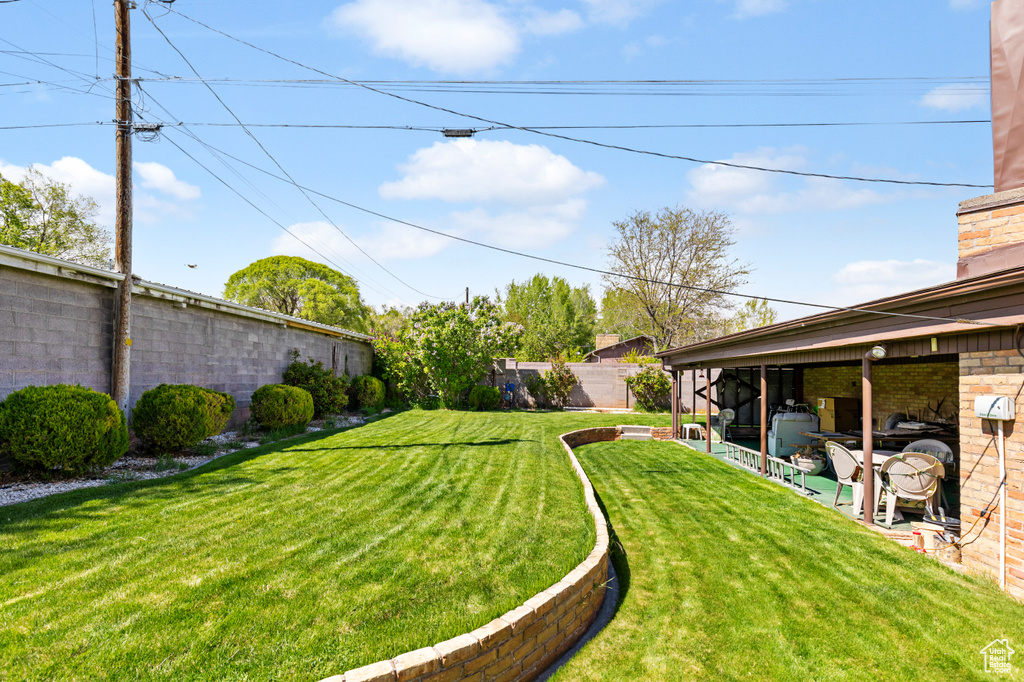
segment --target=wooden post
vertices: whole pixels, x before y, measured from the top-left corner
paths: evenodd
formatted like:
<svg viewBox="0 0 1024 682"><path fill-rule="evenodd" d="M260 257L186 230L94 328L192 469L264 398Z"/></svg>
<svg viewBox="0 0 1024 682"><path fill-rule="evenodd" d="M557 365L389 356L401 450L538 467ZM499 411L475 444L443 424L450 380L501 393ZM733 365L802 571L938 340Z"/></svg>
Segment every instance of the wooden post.
<svg viewBox="0 0 1024 682"><path fill-rule="evenodd" d="M874 525L874 481L873 458L873 425L872 402L872 377L871 360L865 356L862 361L862 408L863 420L862 424L863 434L863 499L864 521L866 525Z"/></svg>
<svg viewBox="0 0 1024 682"><path fill-rule="evenodd" d="M116 195L115 240L115 268L125 276L117 287L117 303L115 311L111 376L111 396L123 411L127 411L130 389L131 319L132 265L132 120L131 97L131 61L129 0L114 0L116 39L115 59L116 64Z"/></svg>
<svg viewBox="0 0 1024 682"><path fill-rule="evenodd" d="M767 473L768 441L768 410L767 399L768 395L767 382L767 366L763 362L760 366L760 439L761 461L760 472L762 477L766 477Z"/></svg>
<svg viewBox="0 0 1024 682"><path fill-rule="evenodd" d="M711 438L711 377L710 379L711 369L707 367L706 371L706 453L712 453Z"/></svg>

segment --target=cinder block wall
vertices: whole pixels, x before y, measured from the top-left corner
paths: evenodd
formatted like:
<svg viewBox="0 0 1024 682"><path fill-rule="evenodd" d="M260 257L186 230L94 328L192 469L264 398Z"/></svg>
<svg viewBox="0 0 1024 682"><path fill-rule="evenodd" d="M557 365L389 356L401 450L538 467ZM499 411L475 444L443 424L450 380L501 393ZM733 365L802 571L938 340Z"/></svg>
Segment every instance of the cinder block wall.
<svg viewBox="0 0 1024 682"><path fill-rule="evenodd" d="M946 417L954 417L958 406L959 366L954 362L889 365L878 364L872 368L872 383L873 411L876 419L884 420L889 414L896 412L905 413L909 410L910 416L932 421L936 417L929 407L929 402L933 406L942 401L941 413ZM805 369L803 373L804 402L813 406L819 398L846 397L860 399L862 395L862 370L860 366L836 366Z"/></svg>
<svg viewBox="0 0 1024 682"><path fill-rule="evenodd" d="M105 392L109 392L113 313L113 288L69 279L52 277L22 270L0 266L0 399L12 392L29 385L77 384Z"/></svg>
<svg viewBox="0 0 1024 682"><path fill-rule="evenodd" d="M372 350L368 342L290 326L272 321L239 313L226 306L218 310L137 293L133 296L131 389L129 402L132 406L144 391L162 383L188 383L226 392L235 396L237 406L231 422L237 424L247 418L251 393L262 384L280 382L292 349L298 349L304 359L308 356L355 376L371 371ZM28 385L77 384L109 393L115 282L98 277L80 279L0 264L0 398Z"/></svg>
<svg viewBox="0 0 1024 682"><path fill-rule="evenodd" d="M960 406L960 514L962 530L965 534L962 550L963 565L999 578L999 532L1001 512L998 508L998 493L999 481L996 423L982 420L974 416L974 401L977 396L1007 396L1016 402L1017 420L1004 423L1006 474L1006 586L1009 594L1024 600L1024 429L1022 425L1024 404L1020 399L1024 382L1024 359L1015 351L991 351L961 354L959 370ZM966 533L976 523L974 530Z"/></svg>
<svg viewBox="0 0 1024 682"><path fill-rule="evenodd" d="M616 362L607 363L568 363L567 365L578 378L579 382L570 395L570 407L586 407L632 409L635 405L635 399L625 382L625 378L636 374L643 368L636 364ZM551 362L518 362L512 359L497 360L493 384L500 387L509 381L515 384L515 393L517 404L535 406L535 401L526 388L526 379L550 370ZM682 373L680 377L681 403L687 413L702 412L706 409L704 399L697 395L694 405L693 385L689 373ZM491 385L491 375L484 378L483 384ZM698 388L704 388L703 382L698 379Z"/></svg>

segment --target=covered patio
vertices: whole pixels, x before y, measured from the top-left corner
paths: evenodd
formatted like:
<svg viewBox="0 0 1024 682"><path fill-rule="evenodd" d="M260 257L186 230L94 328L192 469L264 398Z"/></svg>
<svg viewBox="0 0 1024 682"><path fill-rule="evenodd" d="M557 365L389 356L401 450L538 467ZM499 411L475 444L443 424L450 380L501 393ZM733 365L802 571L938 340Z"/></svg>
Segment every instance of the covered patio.
<svg viewBox="0 0 1024 682"><path fill-rule="evenodd" d="M786 458L769 455L770 412L789 401L823 417L825 404L831 408L832 423L818 423L815 435L844 444L863 461L879 462L879 451L897 452L917 438L944 441L954 453L942 479L946 515L960 518L964 535L964 563L995 573L990 549L993 538L998 542L998 494L1000 480L994 423L974 416L974 398L978 395L1009 394L1015 397L1020 387L1024 353L1019 349L1024 321L1024 268L1016 267L962 279L953 282L666 351L658 355L673 378L672 423L677 438L683 437L678 389L680 377L704 377L703 393L711 399L710 421L726 407L735 414L725 443L689 440L687 444L764 476L782 480L799 492L832 506L837 483L834 472L811 476ZM1023 466L1013 465L1006 486L1014 500L1021 489ZM1024 550L1020 559L1004 556L1008 578L1016 571L1024 588ZM864 499L874 499L877 478L862 476ZM838 509L851 516L851 489L840 493ZM866 525L885 524L885 501L873 517L861 518ZM744 455L730 456L728 443L743 447ZM902 524L923 518L910 510ZM713 385L712 371L721 372ZM1011 421L1008 439L1014 440ZM1007 445L1015 453L1020 445Z"/></svg>

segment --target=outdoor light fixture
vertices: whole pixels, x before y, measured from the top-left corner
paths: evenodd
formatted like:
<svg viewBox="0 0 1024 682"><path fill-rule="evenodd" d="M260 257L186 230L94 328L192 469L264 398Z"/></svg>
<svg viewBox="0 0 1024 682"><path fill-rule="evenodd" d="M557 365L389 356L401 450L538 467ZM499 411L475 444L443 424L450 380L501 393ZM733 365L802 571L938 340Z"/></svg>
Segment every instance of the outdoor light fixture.
<svg viewBox="0 0 1024 682"><path fill-rule="evenodd" d="M879 360L885 358L887 353L886 348L882 345L877 345L872 348L865 354L865 358L872 360Z"/></svg>

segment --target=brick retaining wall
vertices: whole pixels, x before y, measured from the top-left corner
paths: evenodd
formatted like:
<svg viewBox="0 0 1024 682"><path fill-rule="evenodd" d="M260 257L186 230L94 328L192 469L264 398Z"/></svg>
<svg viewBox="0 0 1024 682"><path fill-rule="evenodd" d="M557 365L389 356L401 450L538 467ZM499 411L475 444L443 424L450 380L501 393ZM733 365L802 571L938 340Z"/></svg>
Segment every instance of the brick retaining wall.
<svg viewBox="0 0 1024 682"><path fill-rule="evenodd" d="M606 521L597 503L591 483L571 448L588 443L617 440L621 434L621 427L602 427L571 432L560 436L560 440L583 487L586 504L596 526L596 542L593 550L583 562L556 584L526 601L523 605L468 633L437 644L327 678L321 682L526 682L534 679L581 639L596 617L604 597L609 561L609 539Z"/></svg>

